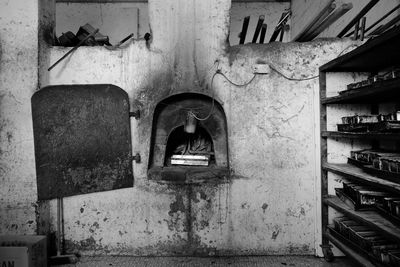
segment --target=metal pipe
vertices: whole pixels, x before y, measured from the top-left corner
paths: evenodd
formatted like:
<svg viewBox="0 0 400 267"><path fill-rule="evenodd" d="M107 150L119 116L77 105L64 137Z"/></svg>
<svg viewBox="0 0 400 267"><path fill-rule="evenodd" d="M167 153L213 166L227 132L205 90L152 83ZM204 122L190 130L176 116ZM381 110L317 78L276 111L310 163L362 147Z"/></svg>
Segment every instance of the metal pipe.
<svg viewBox="0 0 400 267"><path fill-rule="evenodd" d="M267 24L263 24L261 30L260 39L259 43L261 44L264 43L266 33L267 29Z"/></svg>
<svg viewBox="0 0 400 267"><path fill-rule="evenodd" d="M65 255L63 255L64 249L63 251L64 239L64 229L63 202L63 198L61 197L57 197L57 222L56 245L57 255L49 258L50 264L50 265L69 264L73 264L77 262L78 260L77 256L73 254Z"/></svg>
<svg viewBox="0 0 400 267"><path fill-rule="evenodd" d="M368 27L365 31L365 34L374 27L389 16L390 15L398 9L400 8L400 4L399 4L379 19L374 23ZM348 37L351 36L354 32L355 31L351 32L344 37Z"/></svg>
<svg viewBox="0 0 400 267"><path fill-rule="evenodd" d="M240 37L239 45L240 44L244 44L246 38L247 32L248 27L250 19L250 16L246 16L243 21L242 29L239 37Z"/></svg>
<svg viewBox="0 0 400 267"><path fill-rule="evenodd" d="M86 41L90 38L94 36L99 30L100 29L97 29L94 31L85 38L82 40L74 47L70 50L58 60L51 66L48 68L48 72L49 71L55 67L58 64L65 58L79 47Z"/></svg>
<svg viewBox="0 0 400 267"><path fill-rule="evenodd" d="M339 18L352 9L353 5L350 3L346 3L348 4L343 4L338 8L328 15L324 21L316 28L302 39L302 41L308 41L313 39L316 37L324 30L333 23Z"/></svg>
<svg viewBox="0 0 400 267"><path fill-rule="evenodd" d="M117 43L116 45L104 46L106 49L111 50L119 48L122 44L128 40L133 37L134 34L132 33L130 34L126 37Z"/></svg>
<svg viewBox="0 0 400 267"><path fill-rule="evenodd" d="M376 32L381 31L379 30L383 28L383 25L381 25L378 27L368 35L371 36L375 35Z"/></svg>
<svg viewBox="0 0 400 267"><path fill-rule="evenodd" d="M312 21L296 36L291 40L294 41L301 41L302 37L308 34L315 25L319 25L319 23L325 19L336 7L336 4L333 3L334 0L329 0L329 2L325 4L325 5L322 9Z"/></svg>
<svg viewBox="0 0 400 267"><path fill-rule="evenodd" d="M282 26L280 25L282 24L286 24L287 19L288 19L291 14L291 11L286 12L288 13L283 14L283 18L281 18L281 19L278 23L277 28Z"/></svg>
<svg viewBox="0 0 400 267"><path fill-rule="evenodd" d="M309 39L308 36L312 33L316 31L321 24L333 13L337 6L336 7L336 3L333 3L330 5L321 12L321 14L308 29L308 30L301 35L301 36L296 40L301 42L310 40Z"/></svg>
<svg viewBox="0 0 400 267"><path fill-rule="evenodd" d="M263 23L265 19L265 16L264 15L260 15L258 20L256 28L254 34L253 38L252 43L256 43Z"/></svg>
<svg viewBox="0 0 400 267"><path fill-rule="evenodd" d="M57 256L60 256L61 254L61 199L59 196L57 199Z"/></svg>
<svg viewBox="0 0 400 267"><path fill-rule="evenodd" d="M61 196L60 201L60 222L61 220L60 229L61 229L60 234L60 245L59 249L61 253L64 253L64 245L65 241L64 239L65 235L64 230L64 210L63 203L63 199Z"/></svg>
<svg viewBox="0 0 400 267"><path fill-rule="evenodd" d="M282 42L283 40L284 30L284 26L285 26L284 24L280 31L279 41Z"/></svg>
<svg viewBox="0 0 400 267"><path fill-rule="evenodd" d="M371 0L356 16L352 19L338 35L339 38L343 37L353 26L358 21L373 7L380 1L378 0Z"/></svg>
<svg viewBox="0 0 400 267"><path fill-rule="evenodd" d="M358 34L360 26L360 21L357 21L355 25L354 36L354 40L357 40L358 38Z"/></svg>
<svg viewBox="0 0 400 267"><path fill-rule="evenodd" d="M279 25L281 24L285 17L285 13L284 12L281 16L281 17L276 27L275 28L273 33L269 41L270 42L274 42L278 36L280 32L280 30Z"/></svg>
<svg viewBox="0 0 400 267"><path fill-rule="evenodd" d="M364 40L365 30L366 21L366 17L363 17L361 20L361 25L360 40L362 41Z"/></svg>
<svg viewBox="0 0 400 267"><path fill-rule="evenodd" d="M372 35L376 34L380 34L384 32L391 27L396 24L400 21L400 14L399 14L387 23L385 24L380 28L379 28L372 33L370 34Z"/></svg>

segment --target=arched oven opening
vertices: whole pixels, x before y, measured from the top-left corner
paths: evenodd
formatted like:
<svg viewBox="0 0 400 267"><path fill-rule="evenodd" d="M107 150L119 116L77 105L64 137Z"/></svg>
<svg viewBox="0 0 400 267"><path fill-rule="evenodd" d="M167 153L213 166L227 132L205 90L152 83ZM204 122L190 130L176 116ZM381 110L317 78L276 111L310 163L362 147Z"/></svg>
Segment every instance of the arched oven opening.
<svg viewBox="0 0 400 267"><path fill-rule="evenodd" d="M211 137L205 129L201 127L196 127L195 131L192 133L185 132L185 125L182 125L173 130L168 138L166 150L166 153L164 166L176 166L180 165L195 166L216 166L213 146L213 142Z"/></svg>
<svg viewBox="0 0 400 267"><path fill-rule="evenodd" d="M229 176L227 131L226 118L221 104L216 100L206 95L193 93L185 93L171 96L159 102L155 108L153 121L148 174L150 179L162 181L168 181L188 183L201 182L208 180L222 179L225 180Z"/></svg>

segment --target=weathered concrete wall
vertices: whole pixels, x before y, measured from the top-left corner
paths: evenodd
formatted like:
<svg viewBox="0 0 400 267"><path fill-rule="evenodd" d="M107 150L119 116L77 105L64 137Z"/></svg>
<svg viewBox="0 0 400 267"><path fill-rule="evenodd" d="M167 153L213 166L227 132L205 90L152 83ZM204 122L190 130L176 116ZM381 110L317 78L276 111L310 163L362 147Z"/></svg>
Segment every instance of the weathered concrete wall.
<svg viewBox="0 0 400 267"><path fill-rule="evenodd" d="M234 174L230 183L218 185L184 186L162 185L147 180L146 174L150 141L152 108L162 95L186 89L171 88L171 77L167 75L154 82L154 87L148 84L148 77L157 67L148 63L159 55L146 49L146 45L142 42L130 45L128 49L110 53L102 48L85 48L78 50L69 62L51 75L50 84L107 82L117 84L130 93L133 105L141 106L144 113L140 122L132 120L133 152L141 152L143 164L134 164L135 188L66 198L65 201L66 215L66 236L70 248L82 250L86 253L116 253L145 255L202 253L207 254L314 254L317 224L318 172L316 151L318 142L315 128L318 123L318 92L317 79L306 81L290 81L275 72L257 76L248 87L234 87L218 75L215 80L214 92L224 104L229 130L230 165ZM258 59L269 63L289 77L304 78L316 75L318 66L332 58L350 45L348 41L306 43L304 44L277 44L234 47L219 57L221 70L235 82L242 83L252 78L251 68ZM62 54L56 49L51 52L54 59ZM101 64L103 57L110 59L106 65ZM169 67L166 72L175 71Z"/></svg>
<svg viewBox="0 0 400 267"><path fill-rule="evenodd" d="M318 79L307 81L290 81L275 72L267 75L258 75L248 87L237 87L230 84L221 76L217 76L211 88L210 79L217 67L235 82L244 83L254 77L251 68L259 60L269 63L289 77L298 78L307 78L318 74L318 66L333 58L350 45L349 40L324 41L306 44L286 44L250 45L227 48L225 42L227 31L226 16L230 5L223 1L214 4L206 2L203 9L226 13L207 16L201 20L195 15L193 21L180 13L188 14L190 7L186 2L176 6L169 2L162 4L156 1L156 5L150 5L150 16L154 30L154 39L149 48L144 41L133 43L125 49L111 52L102 48L80 48L74 55L54 69L43 84L88 83L113 83L126 90L131 98L132 110L139 106L144 114L139 121L132 119L132 137L133 153L140 152L142 156L142 164L134 164L135 183L134 188L65 198L66 237L68 248L82 251L87 254L131 254L138 255L205 254L314 254L318 244L318 177L318 136L315 128L318 123ZM147 179L147 171L151 129L152 113L156 103L167 95L185 91L195 91L213 94L221 100L226 113L229 132L230 160L233 176L229 183L217 185L163 185ZM52 62L62 55L67 49L54 48L49 51ZM169 16L176 19L167 24L156 19ZM49 209L54 216L55 203L51 202ZM208 36L204 40L197 36ZM220 64L213 64L217 58ZM205 16L206 12L196 11ZM163 28L157 27L163 23Z"/></svg>
<svg viewBox="0 0 400 267"><path fill-rule="evenodd" d="M244 83L254 77L251 69L256 62L266 62L287 76L294 78L308 78L318 74L318 66L333 58L350 45L348 40L321 41L305 44L287 44L249 45L229 48L225 42L228 36L230 0L189 1L185 0L151 0L149 4L150 20L154 38L150 45L142 41L129 44L127 48L111 51L98 47L81 47L49 73L47 67L65 53L67 49L41 47L40 85L91 83L112 83L128 91L133 111L138 107L142 110L141 120L131 119L133 153L141 152L142 164L133 163L135 183L133 188L69 197L64 199L66 244L69 251L79 250L83 254L169 255L180 254L222 255L241 254L314 254L319 244L318 205L319 190L318 143L318 79L303 81L288 80L274 71L266 75L257 75L249 85L244 87L233 86L219 74L210 85L211 78L217 67L236 83ZM188 91L203 92L221 99L227 118L232 179L228 182L219 184L185 185L160 184L147 179L147 171L153 110L158 101L171 94ZM54 231L56 213L54 201L40 203L38 224L41 232ZM27 195L34 199L35 179L33 173L27 183L10 192L4 192L5 197L18 201ZM33 93L33 89L28 92L19 92L16 96L27 96L21 100L21 107L30 112L30 97ZM20 124L16 114L10 120L23 129L32 142L32 129ZM25 163L24 168L34 172L33 154ZM26 149L15 152L15 160L25 159ZM13 112L14 99L10 98L6 101L8 111ZM30 125L30 113L25 112L24 122ZM6 79L15 79L15 75L8 73ZM9 231L6 225L0 231Z"/></svg>
<svg viewBox="0 0 400 267"><path fill-rule="evenodd" d="M300 33L302 29L312 21L322 9L329 0L316 1L308 0L292 0L292 20L291 37L294 38ZM352 20L369 1L357 0L336 0L337 6L339 6L343 3L353 3L353 8L329 27L322 32L318 37L336 37L339 32ZM366 15L366 27L374 23L390 10L397 5L400 4L400 0L379 1ZM379 24L384 24L400 13L396 11Z"/></svg>
<svg viewBox="0 0 400 267"><path fill-rule="evenodd" d="M31 12L38 9L38 1L30 1L16 0L14 1L0 1L0 126L0 233L19 234L34 234L36 230L35 205L37 199L35 173L30 97L37 88L38 78L38 12Z"/></svg>

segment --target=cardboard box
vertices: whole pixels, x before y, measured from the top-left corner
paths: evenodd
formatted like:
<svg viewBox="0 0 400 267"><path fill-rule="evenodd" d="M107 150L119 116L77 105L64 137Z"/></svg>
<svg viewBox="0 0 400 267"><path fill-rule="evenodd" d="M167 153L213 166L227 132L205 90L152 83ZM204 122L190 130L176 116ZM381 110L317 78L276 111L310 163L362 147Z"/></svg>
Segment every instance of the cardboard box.
<svg viewBox="0 0 400 267"><path fill-rule="evenodd" d="M6 236L0 236L0 266L27 267L47 267L47 243L46 236L14 236L8 235Z"/></svg>
<svg viewBox="0 0 400 267"><path fill-rule="evenodd" d="M29 265L29 257L28 248L26 247L0 247L0 266L13 267L28 267Z"/></svg>

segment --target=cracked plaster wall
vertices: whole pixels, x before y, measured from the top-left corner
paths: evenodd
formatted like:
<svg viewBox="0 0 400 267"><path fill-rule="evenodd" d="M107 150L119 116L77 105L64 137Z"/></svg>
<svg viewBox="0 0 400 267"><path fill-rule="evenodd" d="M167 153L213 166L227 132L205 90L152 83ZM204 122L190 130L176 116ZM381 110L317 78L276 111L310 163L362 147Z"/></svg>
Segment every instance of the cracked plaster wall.
<svg viewBox="0 0 400 267"><path fill-rule="evenodd" d="M38 80L38 12L31 12L38 9L38 1L12 0L14 1L0 1L0 234L34 234L36 230L35 206L36 202L36 187L33 143L30 98L37 88Z"/></svg>
<svg viewBox="0 0 400 267"><path fill-rule="evenodd" d="M47 67L66 52L66 48L54 47L41 49L40 86L63 84L94 83L113 83L128 92L132 110L139 107L143 113L140 120L131 119L133 152L142 154L142 164L133 163L135 183L133 188L69 197L64 199L65 217L65 238L68 251L79 251L83 254L168 255L190 254L215 255L314 254L319 242L318 173L318 79L298 82L286 79L274 71L266 75L257 75L247 87L235 87L218 74L211 87L210 80L217 67L215 60L219 59L219 68L236 83L244 83L253 77L251 68L259 59L273 65L287 76L301 78L318 75L318 66L332 59L352 43L348 40L325 40L302 44L295 43L239 46L230 48L225 41L228 35L230 0L189 1L185 0L149 0L149 15L154 38L149 46L143 41L135 41L116 51L109 51L100 47L82 47L48 74ZM149 152L152 113L157 102L169 94L187 91L209 93L222 101L227 118L232 176L231 182L217 185L208 184L187 186L159 184L148 180L146 175ZM40 203L38 225L41 232L55 231L55 201ZM22 195L35 199L35 176L31 175L16 191L15 200L23 199ZM30 99L33 89L23 94L15 89L12 96L25 96L21 103L26 121L30 125ZM10 120L24 129L24 135L32 137L32 129L20 124L17 115L10 116ZM28 169L35 170L32 156L25 164ZM17 160L23 158L26 150L15 151ZM1 231L8 231L8 225L2 225ZM11 98L6 101L11 106Z"/></svg>

